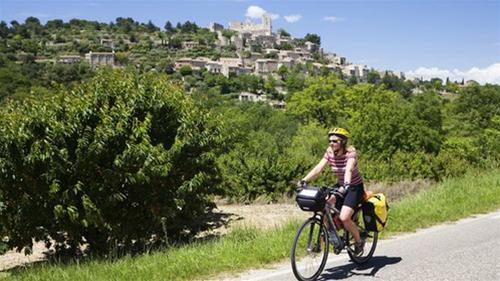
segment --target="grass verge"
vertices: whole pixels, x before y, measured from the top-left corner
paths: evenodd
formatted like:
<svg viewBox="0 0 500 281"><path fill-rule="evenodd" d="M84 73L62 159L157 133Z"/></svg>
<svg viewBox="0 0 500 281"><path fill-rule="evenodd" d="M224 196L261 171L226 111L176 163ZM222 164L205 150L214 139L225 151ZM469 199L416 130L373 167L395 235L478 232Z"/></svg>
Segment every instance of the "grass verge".
<svg viewBox="0 0 500 281"><path fill-rule="evenodd" d="M244 228L236 229L226 236L209 242L197 243L139 257L127 257L114 262L92 261L78 265L49 265L43 264L9 274L4 280L94 280L182 280L205 279L223 272L234 272L264 265L288 258L292 241L299 222L295 221L269 231L260 231L254 228ZM472 172L464 177L449 179L421 192L407 197L391 206L390 219L385 236L401 232L406 232L448 221L452 221L475 214L500 209L500 169L486 172Z"/></svg>

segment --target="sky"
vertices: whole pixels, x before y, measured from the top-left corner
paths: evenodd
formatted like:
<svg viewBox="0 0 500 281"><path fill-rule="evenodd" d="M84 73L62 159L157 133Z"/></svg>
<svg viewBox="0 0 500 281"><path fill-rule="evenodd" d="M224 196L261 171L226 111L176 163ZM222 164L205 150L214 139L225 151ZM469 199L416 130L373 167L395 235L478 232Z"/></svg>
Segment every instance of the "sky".
<svg viewBox="0 0 500 281"><path fill-rule="evenodd" d="M13 20L23 22L29 16L35 16L43 23L51 19L61 19L67 22L73 18L111 22L118 17L131 17L138 22L146 22L150 20L156 25L163 28L167 20L173 23L189 21L196 22L199 26L206 27L213 21L228 27L230 21L244 21L248 19L258 23L262 14L267 12L273 19L273 32L282 27L294 37L302 37L307 33L315 33L321 36L321 44L325 52L332 52L345 57L351 62L357 64L364 64L379 70L404 71L407 77L441 77L459 81L473 79L481 83L493 83L500 84L500 0L352 0L348 1L284 0L251 1L247 0L201 0L195 1L151 0L0 0L0 19L9 23Z"/></svg>

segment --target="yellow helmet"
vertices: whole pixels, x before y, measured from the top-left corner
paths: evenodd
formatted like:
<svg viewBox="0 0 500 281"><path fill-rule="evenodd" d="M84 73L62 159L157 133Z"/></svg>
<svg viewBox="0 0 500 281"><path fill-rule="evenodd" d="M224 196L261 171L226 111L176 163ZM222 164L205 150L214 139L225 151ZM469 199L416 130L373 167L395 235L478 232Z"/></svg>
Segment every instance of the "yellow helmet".
<svg viewBox="0 0 500 281"><path fill-rule="evenodd" d="M351 138L351 136L349 132L346 129L342 128L333 128L335 129L331 129L328 133L329 137L331 135L338 135L346 138L347 139Z"/></svg>

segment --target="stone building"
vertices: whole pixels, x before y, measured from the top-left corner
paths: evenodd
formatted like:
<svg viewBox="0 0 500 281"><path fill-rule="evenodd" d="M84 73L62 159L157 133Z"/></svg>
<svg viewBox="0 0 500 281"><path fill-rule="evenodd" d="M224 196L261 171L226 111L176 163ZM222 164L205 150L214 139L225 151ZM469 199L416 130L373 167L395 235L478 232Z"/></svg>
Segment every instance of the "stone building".
<svg viewBox="0 0 500 281"><path fill-rule="evenodd" d="M114 51L112 52L94 52L90 51L89 53L85 54L85 58L90 65L94 67L97 66L114 66L114 55L115 55Z"/></svg>
<svg viewBox="0 0 500 281"><path fill-rule="evenodd" d="M265 13L262 17L262 20L260 24L257 24L247 20L247 21L243 22L235 21L230 22L229 27L230 30L234 30L240 33L249 33L253 35L272 35L272 26L271 19L268 14L267 16Z"/></svg>
<svg viewBox="0 0 500 281"><path fill-rule="evenodd" d="M78 55L62 55L57 58L56 63L61 64L75 64L80 62L81 61L81 57Z"/></svg>

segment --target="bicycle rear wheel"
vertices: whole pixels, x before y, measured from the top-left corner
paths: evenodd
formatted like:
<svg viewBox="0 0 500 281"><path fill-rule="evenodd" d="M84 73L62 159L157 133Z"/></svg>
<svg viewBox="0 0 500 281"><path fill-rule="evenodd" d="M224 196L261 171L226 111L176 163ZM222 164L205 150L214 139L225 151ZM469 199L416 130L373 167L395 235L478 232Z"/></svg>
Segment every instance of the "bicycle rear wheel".
<svg viewBox="0 0 500 281"><path fill-rule="evenodd" d="M370 260L373 255L377 245L378 239L378 232L366 230L363 219L360 212L358 212L354 215L353 220L357 226L360 233L361 238L365 240L364 250L361 254L357 255L354 254L354 246L355 240L351 234L347 231L347 237L348 237L347 241L348 245L347 244L348 251L347 249L348 254L352 261L358 264L362 264Z"/></svg>
<svg viewBox="0 0 500 281"><path fill-rule="evenodd" d="M311 218L306 220L299 229L295 237L291 252L291 261L293 273L297 279L303 281L316 280L323 270L327 260L329 247L329 243L326 228L317 219Z"/></svg>

